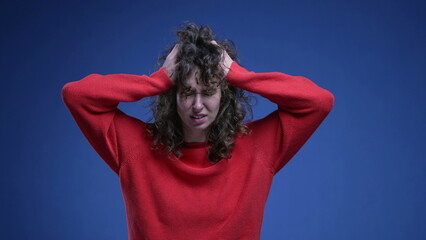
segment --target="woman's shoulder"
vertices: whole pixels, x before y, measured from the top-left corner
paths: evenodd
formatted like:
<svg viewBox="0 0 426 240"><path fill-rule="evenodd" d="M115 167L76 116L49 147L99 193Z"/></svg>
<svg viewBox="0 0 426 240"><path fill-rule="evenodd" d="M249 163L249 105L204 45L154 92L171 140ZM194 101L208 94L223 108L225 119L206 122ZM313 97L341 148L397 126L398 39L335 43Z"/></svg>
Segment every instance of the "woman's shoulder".
<svg viewBox="0 0 426 240"><path fill-rule="evenodd" d="M237 135L238 138L246 138L256 140L256 141L261 139L263 135L269 135L271 131L275 131L278 129L276 129L278 122L277 120L279 120L278 111L274 111L262 118L251 121L248 122L244 124L247 128L248 132L248 134L246 134L242 132L238 132Z"/></svg>
<svg viewBox="0 0 426 240"><path fill-rule="evenodd" d="M116 113L114 121L118 139L122 141L122 142L149 141L148 135L149 135L148 129L154 124L147 122L143 121L140 119L129 115L125 113L118 108Z"/></svg>
<svg viewBox="0 0 426 240"><path fill-rule="evenodd" d="M266 116L262 118L258 119L248 122L245 124L248 128L253 130L256 129L261 129L269 126L279 118L278 110L276 110L270 113Z"/></svg>

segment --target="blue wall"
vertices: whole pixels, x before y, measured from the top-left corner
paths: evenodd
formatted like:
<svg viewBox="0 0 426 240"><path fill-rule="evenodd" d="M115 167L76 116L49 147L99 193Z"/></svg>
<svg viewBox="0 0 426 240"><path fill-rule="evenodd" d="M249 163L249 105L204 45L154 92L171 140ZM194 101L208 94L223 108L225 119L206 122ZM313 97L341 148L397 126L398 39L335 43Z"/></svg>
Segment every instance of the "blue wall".
<svg viewBox="0 0 426 240"><path fill-rule="evenodd" d="M219 39L230 38L236 43L242 63L247 69L257 72L280 71L288 74L305 76L335 95L335 104L333 110L307 143L275 178L266 207L261 239L387 239L426 239L426 183L425 134L426 112L425 84L426 28L425 5L418 1L306 1L261 1L257 3L242 1L188 1L184 3L177 1L116 1L13 1L1 3L1 72L2 76L1 111L1 172L0 239L127 239L127 230L124 205L118 179L91 147L78 128L62 101L60 91L65 83L78 80L91 73L108 74L112 73L147 74L154 72L156 60L161 51L175 41L173 29L186 20L211 26ZM129 114L144 120L148 118L147 101L123 103L119 107ZM265 116L276 107L268 101L258 97L258 104L255 108L255 119Z"/></svg>

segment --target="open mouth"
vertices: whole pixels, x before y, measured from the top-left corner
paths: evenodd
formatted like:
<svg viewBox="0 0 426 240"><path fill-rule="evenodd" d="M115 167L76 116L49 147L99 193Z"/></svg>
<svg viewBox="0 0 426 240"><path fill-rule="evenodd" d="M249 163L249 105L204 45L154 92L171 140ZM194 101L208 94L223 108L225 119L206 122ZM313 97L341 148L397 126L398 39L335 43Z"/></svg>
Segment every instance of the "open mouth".
<svg viewBox="0 0 426 240"><path fill-rule="evenodd" d="M194 119L202 119L207 115L191 115L190 117Z"/></svg>

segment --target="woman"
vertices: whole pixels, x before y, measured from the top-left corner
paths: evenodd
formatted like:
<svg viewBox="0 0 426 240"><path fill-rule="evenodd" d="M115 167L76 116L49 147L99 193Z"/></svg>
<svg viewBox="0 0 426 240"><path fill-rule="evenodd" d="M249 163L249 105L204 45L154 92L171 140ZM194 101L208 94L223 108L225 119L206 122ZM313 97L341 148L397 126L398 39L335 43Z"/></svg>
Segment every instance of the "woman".
<svg viewBox="0 0 426 240"><path fill-rule="evenodd" d="M292 158L318 127L331 110L334 103L334 96L305 77L288 75L280 72L258 73L245 69L237 61L236 53L230 50L230 45L225 41L217 43L210 28L203 26L199 28L194 24L189 24L177 33L178 41L169 52L163 66L151 75L112 74L108 75L91 74L79 81L67 83L62 90L63 100L83 133L95 150L119 177L126 208L129 239L259 239L264 208L274 175ZM277 110L262 119L243 124L245 113L243 90L259 94L277 104ZM158 95L154 107L155 123L147 123L127 115L117 108L119 102L134 102L146 97Z"/></svg>

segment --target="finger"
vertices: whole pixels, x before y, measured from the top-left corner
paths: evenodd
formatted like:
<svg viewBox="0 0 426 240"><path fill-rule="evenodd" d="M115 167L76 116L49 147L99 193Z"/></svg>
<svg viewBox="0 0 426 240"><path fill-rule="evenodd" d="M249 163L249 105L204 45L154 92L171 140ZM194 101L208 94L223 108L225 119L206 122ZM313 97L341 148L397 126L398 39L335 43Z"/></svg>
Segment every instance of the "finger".
<svg viewBox="0 0 426 240"><path fill-rule="evenodd" d="M174 53L178 51L179 43L175 44L175 45L171 52L173 52Z"/></svg>

